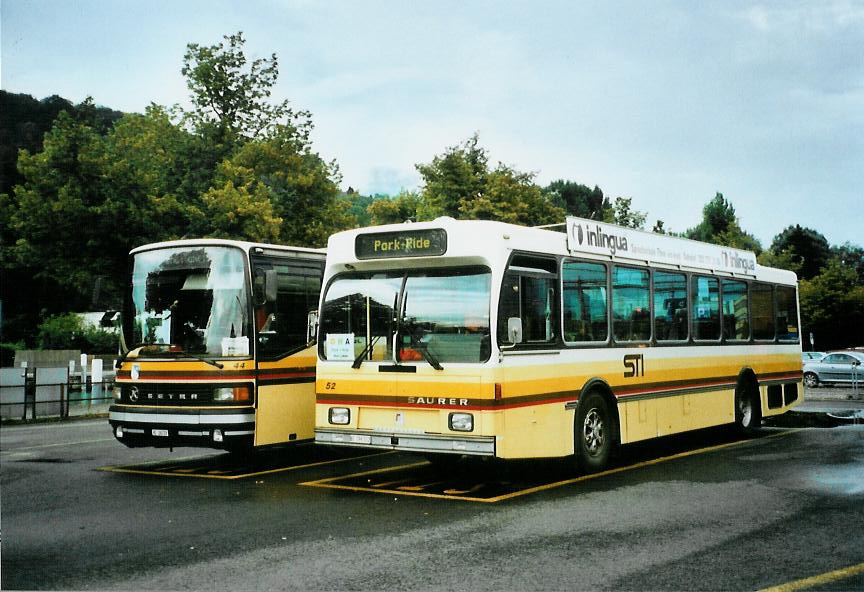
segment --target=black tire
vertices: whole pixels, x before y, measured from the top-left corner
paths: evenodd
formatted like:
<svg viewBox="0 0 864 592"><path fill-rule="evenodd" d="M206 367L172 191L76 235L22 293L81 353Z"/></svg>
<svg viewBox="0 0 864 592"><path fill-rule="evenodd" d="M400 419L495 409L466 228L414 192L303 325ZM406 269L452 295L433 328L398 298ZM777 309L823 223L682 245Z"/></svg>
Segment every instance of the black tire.
<svg viewBox="0 0 864 592"><path fill-rule="evenodd" d="M746 383L740 383L736 389L735 394L735 426L738 432L744 435L751 435L761 426L762 412L758 386Z"/></svg>
<svg viewBox="0 0 864 592"><path fill-rule="evenodd" d="M817 388L820 384L818 376L812 372L805 372L803 378L805 387L810 388Z"/></svg>
<svg viewBox="0 0 864 592"><path fill-rule="evenodd" d="M607 400L595 390L582 397L578 405L574 429L575 449L576 462L579 469L587 473L598 472L607 466L613 447L614 430L612 424L612 417Z"/></svg>

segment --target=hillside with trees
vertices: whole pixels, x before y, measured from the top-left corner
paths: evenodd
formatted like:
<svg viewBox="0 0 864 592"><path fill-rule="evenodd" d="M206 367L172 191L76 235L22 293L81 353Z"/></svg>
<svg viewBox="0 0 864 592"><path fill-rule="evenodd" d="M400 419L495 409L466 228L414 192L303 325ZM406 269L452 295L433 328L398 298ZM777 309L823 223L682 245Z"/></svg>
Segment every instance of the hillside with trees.
<svg viewBox="0 0 864 592"><path fill-rule="evenodd" d="M331 233L348 228L446 216L503 221L532 226L562 222L566 214L645 229L647 214L634 208L633 197L608 197L601 188L562 178L540 187L535 174L494 160L476 134L415 165L422 184L394 195L363 195L351 188L342 193L338 162L322 158L311 140L312 114L287 102L273 103L269 97L278 77L278 56L247 60L241 32L210 46L189 44L181 63L193 106L189 110L152 104L142 113L120 113L87 100L77 105L56 96L41 100L0 91L0 296L3 302L2 340L37 347L60 328L73 325L56 320L71 311L116 309L120 306L129 250L144 243L182 238L218 237L322 247ZM818 231L796 225L782 230L766 249L742 227L731 202L719 192L704 206L702 219L682 236L755 251L761 263L798 272L804 336L814 331L818 349L864 345L864 252L858 244L830 245ZM661 219L653 224L653 232L669 233Z"/></svg>

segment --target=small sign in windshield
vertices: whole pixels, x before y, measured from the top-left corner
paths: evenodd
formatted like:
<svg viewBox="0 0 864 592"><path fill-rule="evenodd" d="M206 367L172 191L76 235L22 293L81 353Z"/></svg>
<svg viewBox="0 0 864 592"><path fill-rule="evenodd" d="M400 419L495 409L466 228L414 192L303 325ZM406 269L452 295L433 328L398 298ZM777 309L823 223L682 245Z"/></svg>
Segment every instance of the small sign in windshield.
<svg viewBox="0 0 864 592"><path fill-rule="evenodd" d="M367 234L358 235L355 240L355 254L358 259L391 258L402 257L433 256L443 255L447 249L447 235L444 229L426 229L410 231Z"/></svg>

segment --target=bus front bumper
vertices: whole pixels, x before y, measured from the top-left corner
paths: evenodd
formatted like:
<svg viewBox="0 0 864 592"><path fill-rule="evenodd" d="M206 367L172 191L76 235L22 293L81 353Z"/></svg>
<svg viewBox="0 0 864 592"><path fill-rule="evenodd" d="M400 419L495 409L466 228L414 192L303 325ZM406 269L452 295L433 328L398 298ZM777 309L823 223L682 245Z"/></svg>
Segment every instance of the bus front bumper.
<svg viewBox="0 0 864 592"><path fill-rule="evenodd" d="M253 409L233 410L162 410L133 408L114 404L109 409L109 423L115 438L128 446L142 446L165 447L186 445L219 448L225 447L233 440L251 440L254 434L255 416Z"/></svg>
<svg viewBox="0 0 864 592"><path fill-rule="evenodd" d="M361 432L350 430L315 429L315 440L317 444L366 448L372 448L416 452L484 456L495 456L495 436L485 436L461 437L422 434L387 432Z"/></svg>

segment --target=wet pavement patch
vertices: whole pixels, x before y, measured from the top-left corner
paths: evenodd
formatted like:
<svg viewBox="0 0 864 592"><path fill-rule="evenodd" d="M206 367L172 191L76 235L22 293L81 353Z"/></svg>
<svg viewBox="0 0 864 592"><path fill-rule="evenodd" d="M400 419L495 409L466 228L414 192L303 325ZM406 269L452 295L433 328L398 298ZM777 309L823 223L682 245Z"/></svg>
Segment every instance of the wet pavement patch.
<svg viewBox="0 0 864 592"><path fill-rule="evenodd" d="M397 496L410 496L487 503L494 503L534 493L690 456L706 453L763 439L792 434L795 430L773 431L764 430L752 438L743 438L727 429L712 429L694 433L662 438L653 441L625 446L607 471L590 474L579 474L569 459L502 461L490 460L486 462L471 457L440 466L424 460L398 466L366 471L301 483L301 485L355 492L380 493Z"/></svg>
<svg viewBox="0 0 864 592"><path fill-rule="evenodd" d="M309 444L282 448L270 449L243 455L220 453L210 455L169 459L137 464L100 467L96 470L110 472L179 477L192 477L216 479L238 479L294 470L370 456L369 451L335 450ZM379 455L383 453L377 452L373 455Z"/></svg>
<svg viewBox="0 0 864 592"><path fill-rule="evenodd" d="M824 412L805 412L792 410L781 415L768 417L763 420L763 424L767 427L794 428L833 428L845 425L864 424L864 412L859 410Z"/></svg>

